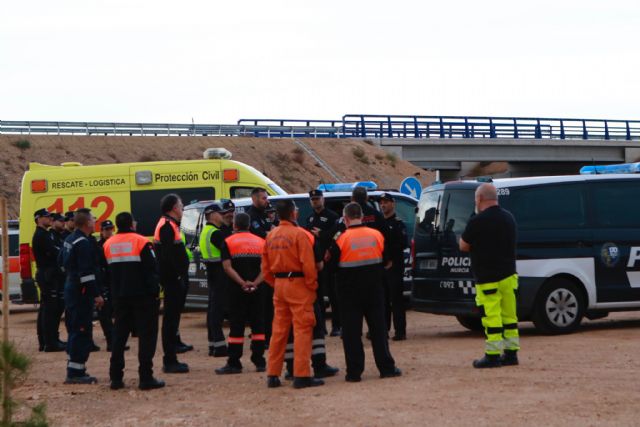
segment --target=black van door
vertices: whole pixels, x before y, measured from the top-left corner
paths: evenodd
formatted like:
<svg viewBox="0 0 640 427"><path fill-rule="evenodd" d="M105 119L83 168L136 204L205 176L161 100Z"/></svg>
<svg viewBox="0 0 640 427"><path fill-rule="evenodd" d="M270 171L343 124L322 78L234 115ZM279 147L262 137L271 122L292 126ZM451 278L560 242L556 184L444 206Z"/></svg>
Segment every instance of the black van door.
<svg viewBox="0 0 640 427"><path fill-rule="evenodd" d="M602 181L598 180L590 182L593 218L593 252L595 267L597 298L598 303L607 302L640 301L640 180L610 180Z"/></svg>

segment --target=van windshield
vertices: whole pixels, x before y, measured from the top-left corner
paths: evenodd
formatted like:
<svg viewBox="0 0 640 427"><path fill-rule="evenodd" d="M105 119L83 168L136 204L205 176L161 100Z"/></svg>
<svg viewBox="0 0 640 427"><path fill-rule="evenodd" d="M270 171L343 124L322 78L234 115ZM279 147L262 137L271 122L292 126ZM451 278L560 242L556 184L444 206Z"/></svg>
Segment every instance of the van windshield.
<svg viewBox="0 0 640 427"><path fill-rule="evenodd" d="M442 200L443 192L441 189L436 191L430 191L423 194L418 204L418 209L415 222L418 226L416 230L430 233L436 229L439 225L439 210Z"/></svg>

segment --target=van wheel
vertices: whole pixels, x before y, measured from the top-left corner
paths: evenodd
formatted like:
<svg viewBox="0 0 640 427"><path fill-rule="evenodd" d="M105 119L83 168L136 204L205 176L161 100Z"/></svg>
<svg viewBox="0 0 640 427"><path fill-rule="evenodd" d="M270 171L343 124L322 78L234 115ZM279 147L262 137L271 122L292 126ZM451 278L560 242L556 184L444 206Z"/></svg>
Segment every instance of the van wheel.
<svg viewBox="0 0 640 427"><path fill-rule="evenodd" d="M583 294L575 284L567 279L557 278L551 280L543 287L538 296L532 319L534 324L539 331L549 334L561 334L573 332L579 325L585 312L585 303Z"/></svg>
<svg viewBox="0 0 640 427"><path fill-rule="evenodd" d="M467 329L473 331L483 331L483 328L480 317L466 316L456 316L456 318L461 325Z"/></svg>

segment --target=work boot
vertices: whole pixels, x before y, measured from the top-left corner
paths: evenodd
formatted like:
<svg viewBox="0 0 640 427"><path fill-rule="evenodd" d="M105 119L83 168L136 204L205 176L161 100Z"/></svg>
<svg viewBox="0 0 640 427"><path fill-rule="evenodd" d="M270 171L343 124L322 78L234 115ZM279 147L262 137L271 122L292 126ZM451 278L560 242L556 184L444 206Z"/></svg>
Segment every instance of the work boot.
<svg viewBox="0 0 640 427"><path fill-rule="evenodd" d="M473 361L473 367L478 369L487 368L494 368L501 367L500 355L493 355L485 354L484 358L478 359Z"/></svg>
<svg viewBox="0 0 640 427"><path fill-rule="evenodd" d="M274 388L279 387L281 386L281 382L278 376L268 376L267 381L267 387L270 388Z"/></svg>
<svg viewBox="0 0 640 427"><path fill-rule="evenodd" d="M153 377L149 378L151 379L144 380L140 380L139 385L139 389L142 390L150 390L155 389L162 388L165 386L165 382L161 380L159 380Z"/></svg>
<svg viewBox="0 0 640 427"><path fill-rule="evenodd" d="M188 373L189 371L189 367L186 363L182 363L177 361L172 363L163 365L163 372L168 373Z"/></svg>
<svg viewBox="0 0 640 427"><path fill-rule="evenodd" d="M50 346L46 345L44 346L43 351L46 352L61 352L66 351L66 345L62 345L57 342L56 343Z"/></svg>
<svg viewBox="0 0 640 427"><path fill-rule="evenodd" d="M256 365L256 372L265 372L266 370L266 365Z"/></svg>
<svg viewBox="0 0 640 427"><path fill-rule="evenodd" d="M217 348L211 347L209 349L209 356L214 357L228 357L228 351L227 347L221 347Z"/></svg>
<svg viewBox="0 0 640 427"><path fill-rule="evenodd" d="M330 336L333 337L341 336L342 332L342 329L339 327L335 327L331 329Z"/></svg>
<svg viewBox="0 0 640 427"><path fill-rule="evenodd" d="M391 372L382 373L380 374L380 378L387 378L398 377L402 375L402 371L399 368L395 367L394 368Z"/></svg>
<svg viewBox="0 0 640 427"><path fill-rule="evenodd" d="M500 361L502 366L514 366L519 364L517 353L517 350L505 350L503 355L501 356Z"/></svg>
<svg viewBox="0 0 640 427"><path fill-rule="evenodd" d="M361 377L359 376L351 376L347 374L345 377L345 381L347 382L351 382L356 383L354 382L359 382L361 381Z"/></svg>
<svg viewBox="0 0 640 427"><path fill-rule="evenodd" d="M111 380L110 387L112 390L116 390L123 389L125 386L123 380Z"/></svg>
<svg viewBox="0 0 640 427"><path fill-rule="evenodd" d="M297 389L320 386L324 385L324 381L322 380L311 377L294 377L293 383L293 387Z"/></svg>
<svg viewBox="0 0 640 427"><path fill-rule="evenodd" d="M194 346L192 345L186 344L182 342L179 342L176 348L176 353L179 354L185 353L193 350L194 348Z"/></svg>
<svg viewBox="0 0 640 427"><path fill-rule="evenodd" d="M335 376L339 371L339 368L333 367L327 364L326 364L322 367L318 368L314 368L314 377L317 378L323 378Z"/></svg>
<svg viewBox="0 0 640 427"><path fill-rule="evenodd" d="M407 339L405 333L396 333L392 338L393 341L403 341Z"/></svg>
<svg viewBox="0 0 640 427"><path fill-rule="evenodd" d="M97 383L97 379L95 377L87 375L79 376L75 376L71 377L67 376L65 380L64 384L95 384Z"/></svg>
<svg viewBox="0 0 640 427"><path fill-rule="evenodd" d="M232 366L227 363L226 365L220 368L215 369L215 373L219 375L235 374L239 374L242 373L242 367Z"/></svg>

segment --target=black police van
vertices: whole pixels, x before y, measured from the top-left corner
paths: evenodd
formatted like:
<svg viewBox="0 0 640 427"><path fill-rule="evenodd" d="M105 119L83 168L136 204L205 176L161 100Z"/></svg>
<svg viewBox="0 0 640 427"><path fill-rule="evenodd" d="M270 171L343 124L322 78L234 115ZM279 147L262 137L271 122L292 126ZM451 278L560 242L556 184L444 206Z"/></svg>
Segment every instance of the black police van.
<svg viewBox="0 0 640 427"><path fill-rule="evenodd" d="M521 320L532 320L536 328L546 333L567 333L577 328L584 316L590 319L605 317L610 311L640 310L640 175L622 174L591 175L498 179L493 181L498 193L500 205L514 214L518 226L517 249L517 271L519 276L518 315ZM414 254L412 304L416 310L432 313L454 315L465 328L481 330L480 313L475 304L475 291L469 255L458 250L459 239L469 219L474 213L474 194L481 181L458 181L430 186L422 192L418 206L412 250Z"/></svg>
<svg viewBox="0 0 640 427"><path fill-rule="evenodd" d="M187 297L187 308L206 308L208 299L208 290L205 265L200 261L199 246L199 238L200 232L205 222L203 210L212 201L200 201L185 206L181 224L181 228L185 235L187 245L194 255L194 259L190 266L190 287ZM387 191L395 198L396 213L399 218L404 221L409 232L414 229L415 213L418 200L402 193L393 191ZM287 195L269 196L269 201L273 203L278 200L287 199L293 199L299 210L299 217L302 224L306 223L306 219L312 214L308 193L300 193ZM350 202L351 192L341 191L334 192L324 190L325 207L341 216L343 208ZM407 249L405 256L405 290L408 295L411 288L411 272L410 251ZM251 198L233 199L236 206L236 212L245 212L251 205ZM370 203L379 210L379 198L385 191L368 191Z"/></svg>

